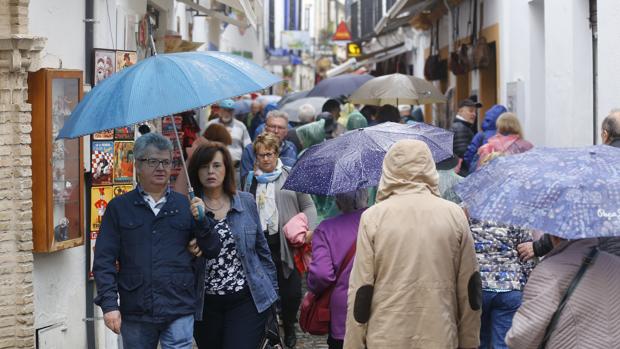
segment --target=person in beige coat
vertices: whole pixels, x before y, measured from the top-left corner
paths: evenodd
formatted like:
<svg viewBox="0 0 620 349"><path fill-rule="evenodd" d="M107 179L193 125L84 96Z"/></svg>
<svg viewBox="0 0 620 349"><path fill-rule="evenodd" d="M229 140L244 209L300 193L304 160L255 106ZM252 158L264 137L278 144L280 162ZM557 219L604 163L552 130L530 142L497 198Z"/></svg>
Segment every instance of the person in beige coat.
<svg viewBox="0 0 620 349"><path fill-rule="evenodd" d="M458 205L440 198L438 187L438 176L430 150L425 143L415 140L402 140L393 145L384 159L383 171L378 190L377 203L363 214L358 234L357 249L349 284L347 318L344 348L350 349L473 348L479 345L481 293L481 283L473 241L466 216Z"/></svg>
<svg viewBox="0 0 620 349"><path fill-rule="evenodd" d="M546 345L547 349L557 348L566 349L589 348L587 349L620 348L620 278L618 274L620 267L620 257L601 251L593 262L588 268L568 300ZM521 349L538 348L544 336L545 331L565 292L581 265L583 258L598 243L598 239L588 239L569 241L564 241L552 236L552 241L555 247L533 271L525 287L522 305L514 317L512 326L506 337L506 342L510 348Z"/></svg>

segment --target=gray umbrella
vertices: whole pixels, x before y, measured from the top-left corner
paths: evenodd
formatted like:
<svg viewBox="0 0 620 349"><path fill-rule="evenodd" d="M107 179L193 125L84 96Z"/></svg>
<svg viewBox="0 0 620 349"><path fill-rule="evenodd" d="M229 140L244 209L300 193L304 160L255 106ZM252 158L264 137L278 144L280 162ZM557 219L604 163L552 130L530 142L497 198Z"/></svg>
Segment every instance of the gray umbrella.
<svg viewBox="0 0 620 349"><path fill-rule="evenodd" d="M377 77L365 83L351 95L350 100L354 104L375 105L379 106L387 104L395 105L404 104L415 105L437 103L446 103L446 97L430 82L413 76L401 74L393 74L384 76Z"/></svg>
<svg viewBox="0 0 620 349"><path fill-rule="evenodd" d="M289 121L294 122L299 122L298 110L300 106L305 104L309 104L313 106L317 115L321 111L323 104L329 99L322 97L306 97L308 98L303 98L286 104L282 106L281 110L287 113L289 117Z"/></svg>

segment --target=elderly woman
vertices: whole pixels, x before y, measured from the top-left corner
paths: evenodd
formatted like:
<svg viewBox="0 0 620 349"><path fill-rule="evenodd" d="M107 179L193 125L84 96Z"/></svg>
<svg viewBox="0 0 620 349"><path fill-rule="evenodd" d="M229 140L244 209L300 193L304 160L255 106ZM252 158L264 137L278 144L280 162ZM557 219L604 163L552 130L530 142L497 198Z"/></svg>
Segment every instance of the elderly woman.
<svg viewBox="0 0 620 349"><path fill-rule="evenodd" d="M503 155L507 155L521 153L531 149L534 146L529 142L523 139L523 135L522 128L518 119L514 113L507 112L500 115L496 122L497 130L497 134L489 139L487 144L480 147L478 151L479 158L481 162L485 161L485 157L489 156L493 153L499 153Z"/></svg>
<svg viewBox="0 0 620 349"><path fill-rule="evenodd" d="M203 199L208 215L213 217L216 221L214 229L222 243L222 248L217 258L207 259L205 267L199 270L199 280L205 280L198 285L201 297L202 321L196 321L194 328L194 337L200 349L256 349L264 333L265 325L269 314L268 309L278 300L276 271L261 224L254 200L250 194L236 191L233 162L230 154L225 145L216 142L197 148L188 165L190 180L197 196Z"/></svg>
<svg viewBox="0 0 620 349"><path fill-rule="evenodd" d="M327 342L330 349L343 349L347 308L347 292L352 265L350 261L344 266L345 258L356 242L360 219L367 205L368 197L368 190L364 188L354 192L336 195L336 204L342 214L338 216L325 220L315 229L312 239L312 258L307 278L308 289L316 295L320 295L331 286L336 285L331 295L329 306L331 315L330 330ZM338 278L339 270L343 270Z"/></svg>
<svg viewBox="0 0 620 349"><path fill-rule="evenodd" d="M270 132L258 135L253 145L256 156L255 170L249 173L245 182L245 190L255 195L260 221L260 228L266 237L276 266L281 304L281 313L285 335L284 342L289 347L294 347L296 343L295 329L296 315L301 302L301 278L294 265L293 252L283 233L283 226L296 215L303 212L307 216L310 230L314 229L317 216L315 207L309 195L282 189L290 170L278 159L280 139Z"/></svg>

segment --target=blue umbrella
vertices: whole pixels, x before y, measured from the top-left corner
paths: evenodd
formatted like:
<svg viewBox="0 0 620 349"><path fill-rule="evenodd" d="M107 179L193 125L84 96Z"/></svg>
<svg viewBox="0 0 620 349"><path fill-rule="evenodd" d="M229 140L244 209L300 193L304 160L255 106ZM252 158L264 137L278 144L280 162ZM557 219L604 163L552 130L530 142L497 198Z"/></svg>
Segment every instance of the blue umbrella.
<svg viewBox="0 0 620 349"><path fill-rule="evenodd" d="M452 156L453 133L443 129L421 123L406 125L389 122L374 126L350 131L339 137L332 139L311 147L303 154L291 170L288 178L283 188L299 192L321 195L333 195L353 191L359 188L377 185L381 176L384 156L392 145L400 139L417 139L426 143L429 147L436 163Z"/></svg>
<svg viewBox="0 0 620 349"><path fill-rule="evenodd" d="M279 82L278 78L250 60L231 54L219 52L187 52L169 54L155 55L144 60L111 76L93 88L76 107L60 131L58 138L73 138L109 129L126 126L203 107L220 100L264 89ZM175 131L177 147L181 147L174 119L172 123ZM193 189L189 186L189 196L193 198ZM181 156L182 165L185 169L185 159ZM189 185L188 173L183 170Z"/></svg>
<svg viewBox="0 0 620 349"><path fill-rule="evenodd" d="M156 55L148 58L111 76L93 88L77 106L59 133L58 138L73 138L109 129L125 126L206 106L220 100L260 90L275 84L281 80L250 60L231 54L219 52L188 52Z"/></svg>
<svg viewBox="0 0 620 349"><path fill-rule="evenodd" d="M306 97L317 97L338 98L342 96L348 96L350 95L366 82L374 78L373 76L366 74L343 74L332 78L328 78L321 81L312 89L309 92Z"/></svg>
<svg viewBox="0 0 620 349"><path fill-rule="evenodd" d="M499 157L466 178L457 188L457 192L466 204L471 216L478 219L494 221L543 231L553 235L569 239L612 236L620 236L620 149L604 145L577 148L537 148L521 154Z"/></svg>

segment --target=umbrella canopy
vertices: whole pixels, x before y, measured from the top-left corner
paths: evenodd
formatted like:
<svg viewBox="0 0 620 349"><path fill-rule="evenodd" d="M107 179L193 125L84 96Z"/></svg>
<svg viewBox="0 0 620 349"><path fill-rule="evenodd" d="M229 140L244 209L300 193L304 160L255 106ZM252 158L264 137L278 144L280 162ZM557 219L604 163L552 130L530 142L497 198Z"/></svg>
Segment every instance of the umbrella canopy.
<svg viewBox="0 0 620 349"><path fill-rule="evenodd" d="M305 104L309 104L313 106L317 115L321 110L323 105L328 98L322 97L307 97L309 98L304 98L288 103L280 108L281 110L286 112L289 117L289 121L296 122L300 122L298 115L298 110L300 106Z"/></svg>
<svg viewBox="0 0 620 349"><path fill-rule="evenodd" d="M435 103L446 103L446 98L431 82L412 76L398 73L384 76L377 77L365 83L351 95L350 100L354 104L374 105L381 106L387 104L395 105L404 104L415 105Z"/></svg>
<svg viewBox="0 0 620 349"><path fill-rule="evenodd" d="M284 105L302 98L306 98L310 90L305 90L303 91L293 92L288 94L283 97L278 102L278 107L280 108Z"/></svg>
<svg viewBox="0 0 620 349"><path fill-rule="evenodd" d="M187 52L179 53L155 55L144 60L111 76L93 88L77 106L59 133L58 138L73 138L109 129L135 124L148 120L206 106L220 100L260 90L275 84L281 80L250 60L231 54L219 52Z"/></svg>
<svg viewBox="0 0 620 349"><path fill-rule="evenodd" d="M579 148L536 148L521 154L499 157L466 178L457 188L457 192L467 206L471 217L545 231L553 235L569 239L611 236L620 236L620 149L604 145Z"/></svg>
<svg viewBox="0 0 620 349"><path fill-rule="evenodd" d="M308 93L307 97L318 97L337 98L343 96L348 96L369 80L373 79L373 76L366 74L358 75L360 74L344 74L335 77L322 80L312 89Z"/></svg>
<svg viewBox="0 0 620 349"><path fill-rule="evenodd" d="M339 137L321 143L311 147L304 153L293 167L283 188L299 192L321 195L334 195L340 193L350 192L360 188L377 185L381 176L384 156L392 145L400 139L417 139L427 143L432 153L436 163L452 156L453 133L443 129L421 123L407 125L388 122L371 127L350 131Z"/></svg>
<svg viewBox="0 0 620 349"><path fill-rule="evenodd" d="M277 95L261 95L263 96L259 96L256 100L259 102L263 105L265 105L273 103L278 103L282 98L281 96Z"/></svg>

